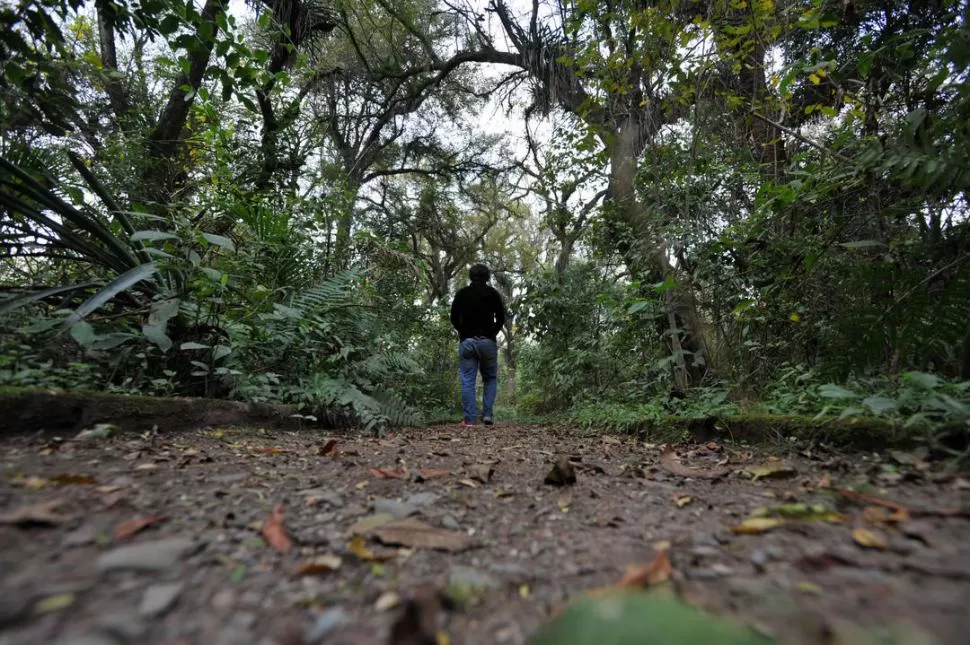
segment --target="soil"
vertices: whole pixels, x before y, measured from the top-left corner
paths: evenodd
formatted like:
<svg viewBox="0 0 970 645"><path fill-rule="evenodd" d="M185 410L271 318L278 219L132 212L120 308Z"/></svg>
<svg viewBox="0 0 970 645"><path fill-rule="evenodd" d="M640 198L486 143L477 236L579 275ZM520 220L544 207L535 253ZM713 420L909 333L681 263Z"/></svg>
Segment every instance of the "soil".
<svg viewBox="0 0 970 645"><path fill-rule="evenodd" d="M431 631L430 643L521 643L567 601L592 589L616 584L630 565L646 565L667 549L673 571L668 582L685 602L743 621L787 644L839 643L840 625L907 625L928 642L963 645L970 626L970 511L970 482L918 453L843 452L819 446L756 447L714 442L679 445L675 454L640 438L592 436L568 428L501 425L463 430L454 425L397 432L383 438L304 431L214 428L161 435L131 433L83 441L22 434L0 438L0 644L126 645L130 644L285 645L428 642L407 631ZM733 531L758 508L779 508L797 516L756 535ZM421 628L401 628L412 597L437 598L443 594L450 600L438 614L419 604ZM809 518L796 503L825 505Z"/></svg>

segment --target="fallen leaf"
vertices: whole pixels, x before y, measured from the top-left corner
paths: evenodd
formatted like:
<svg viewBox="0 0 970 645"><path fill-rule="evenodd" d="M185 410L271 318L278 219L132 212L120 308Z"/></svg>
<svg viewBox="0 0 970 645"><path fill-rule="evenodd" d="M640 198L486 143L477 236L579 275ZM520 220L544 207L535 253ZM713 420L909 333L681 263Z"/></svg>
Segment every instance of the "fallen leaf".
<svg viewBox="0 0 970 645"><path fill-rule="evenodd" d="M318 450L318 455L325 456L331 454L336 455L338 442L336 439L330 439L322 446Z"/></svg>
<svg viewBox="0 0 970 645"><path fill-rule="evenodd" d="M557 486L572 485L576 483L576 475L574 470L567 457L564 456L557 459L552 468L543 480L545 484Z"/></svg>
<svg viewBox="0 0 970 645"><path fill-rule="evenodd" d="M41 600L35 605L34 610L35 614L41 614L48 613L64 609L72 605L76 598L75 593L65 593L48 597Z"/></svg>
<svg viewBox="0 0 970 645"><path fill-rule="evenodd" d="M363 534L369 534L374 529L393 520L394 516L390 513L375 513L359 520L348 529L348 534L352 535Z"/></svg>
<svg viewBox="0 0 970 645"><path fill-rule="evenodd" d="M830 475L825 472L816 485L816 488L824 489L828 489L832 487L832 481Z"/></svg>
<svg viewBox="0 0 970 645"><path fill-rule="evenodd" d="M749 517L744 520L738 525L731 528L732 532L736 534L745 534L749 535L760 534L781 526L785 523L785 519L764 517Z"/></svg>
<svg viewBox="0 0 970 645"><path fill-rule="evenodd" d="M523 583L519 586L518 591L520 598L525 599L529 597L530 593L530 588L528 584Z"/></svg>
<svg viewBox="0 0 970 645"><path fill-rule="evenodd" d="M572 495L567 492L565 492L557 497L557 504L562 512L568 512L572 501Z"/></svg>
<svg viewBox="0 0 970 645"><path fill-rule="evenodd" d="M857 528L852 531L852 537L855 542L862 547L876 549L885 549L888 545L888 541L883 535L864 528Z"/></svg>
<svg viewBox="0 0 970 645"><path fill-rule="evenodd" d="M951 484L951 487L956 490L970 490L970 481L962 477L955 477Z"/></svg>
<svg viewBox="0 0 970 645"><path fill-rule="evenodd" d="M407 479L408 475L407 470L397 469L386 469L372 468L370 472L376 477L383 478Z"/></svg>
<svg viewBox="0 0 970 645"><path fill-rule="evenodd" d="M473 544L470 537L462 533L448 531L434 527L414 518L399 519L382 525L375 530L375 536L383 543L389 545L399 545L415 548L423 548L457 552L467 549Z"/></svg>
<svg viewBox="0 0 970 645"><path fill-rule="evenodd" d="M139 471L146 471L158 469L158 465L154 463L142 463L135 467L134 470Z"/></svg>
<svg viewBox="0 0 970 645"><path fill-rule="evenodd" d="M777 479L797 476L797 472L794 468L780 460L773 459L767 461L759 466L754 466L746 467L738 471L740 476L751 479L754 483L760 479Z"/></svg>
<svg viewBox="0 0 970 645"><path fill-rule="evenodd" d="M113 533L116 540L124 540L147 527L160 522L162 518L156 515L151 515L147 516L139 516L131 518L122 522L116 526Z"/></svg>
<svg viewBox="0 0 970 645"><path fill-rule="evenodd" d="M401 600L400 596L395 591L388 591L381 594L376 601L374 606L377 611L382 612L389 610L400 604Z"/></svg>
<svg viewBox="0 0 970 645"><path fill-rule="evenodd" d="M526 641L526 645L587 645L594 643L650 644L655 643L738 645L768 645L774 641L741 624L706 612L683 601L672 591L660 587L646 592L636 589L621 589L614 593L591 597L585 594L572 601L548 623L532 633Z"/></svg>
<svg viewBox="0 0 970 645"><path fill-rule="evenodd" d="M850 560L839 554L826 552L824 553L808 555L804 556L795 562L795 566L802 571L810 571L825 570L835 567L853 567L858 566L857 563Z"/></svg>
<svg viewBox="0 0 970 645"><path fill-rule="evenodd" d="M678 508L682 508L687 505L693 502L694 498L690 495L680 494L675 493L672 497L672 499Z"/></svg>
<svg viewBox="0 0 970 645"><path fill-rule="evenodd" d="M804 593L815 595L819 595L823 592L820 586L814 583L807 581L801 581L796 583L796 589Z"/></svg>
<svg viewBox="0 0 970 645"><path fill-rule="evenodd" d="M52 482L47 479L35 476L28 477L18 477L12 480L12 484L20 486L28 489L32 489L36 490L48 487Z"/></svg>
<svg viewBox="0 0 970 645"><path fill-rule="evenodd" d="M37 525L52 526L64 522L67 518L54 511L64 504L64 500L51 500L38 504L19 508L9 512L0 514L0 524L10 524L25 527Z"/></svg>
<svg viewBox="0 0 970 645"><path fill-rule="evenodd" d="M628 568L623 577L617 585L621 587L630 587L641 588L661 583L669 579L673 572L669 557L669 547L660 550L654 560L648 566L635 566Z"/></svg>
<svg viewBox="0 0 970 645"><path fill-rule="evenodd" d="M431 479L443 477L450 475L450 470L435 468L426 468L418 470L420 479Z"/></svg>
<svg viewBox="0 0 970 645"><path fill-rule="evenodd" d="M274 507L271 517L264 521L262 527L262 535L271 546L281 553L287 553L292 547L292 542L286 533L282 509L282 505L279 504Z"/></svg>
<svg viewBox="0 0 970 645"><path fill-rule="evenodd" d="M461 479L458 483L465 486L472 488L477 488L481 486L475 481L470 479Z"/></svg>
<svg viewBox="0 0 970 645"><path fill-rule="evenodd" d="M690 478L702 478L715 479L723 477L730 473L730 468L724 468L707 469L687 467L682 464L672 445L667 444L661 452L660 457L660 465L666 471L678 476Z"/></svg>
<svg viewBox="0 0 970 645"><path fill-rule="evenodd" d="M255 451L259 454L266 454L271 455L282 454L290 452L282 448L276 447L263 447Z"/></svg>
<svg viewBox="0 0 970 645"><path fill-rule="evenodd" d="M828 508L823 504L790 503L756 509L751 513L751 517L770 517L808 521L819 521L837 523L846 520L843 515Z"/></svg>
<svg viewBox="0 0 970 645"><path fill-rule="evenodd" d="M329 573L340 568L342 561L341 557L331 554L319 556L303 563L297 568L294 575L298 577L310 575L319 575Z"/></svg>
<svg viewBox="0 0 970 645"><path fill-rule="evenodd" d="M76 441L84 441L109 438L120 434L121 428L116 425L108 423L98 423L91 428L83 430L73 438Z"/></svg>
<svg viewBox="0 0 970 645"><path fill-rule="evenodd" d="M366 546L364 535L356 535L348 542L347 547L348 551L357 557L359 560L368 562L389 560L395 557L394 553L377 555Z"/></svg>
<svg viewBox="0 0 970 645"><path fill-rule="evenodd" d="M477 480L484 484L489 483L494 472L494 468L488 464L480 464L475 464L468 467L467 472L470 478L474 480Z"/></svg>
<svg viewBox="0 0 970 645"><path fill-rule="evenodd" d="M87 485L94 484L97 482L93 477L85 475L78 475L62 474L51 477L50 481L58 485Z"/></svg>
<svg viewBox="0 0 970 645"><path fill-rule="evenodd" d="M106 494L109 493L113 493L121 490L122 486L112 485L108 485L104 486L100 486L96 488L97 492Z"/></svg>

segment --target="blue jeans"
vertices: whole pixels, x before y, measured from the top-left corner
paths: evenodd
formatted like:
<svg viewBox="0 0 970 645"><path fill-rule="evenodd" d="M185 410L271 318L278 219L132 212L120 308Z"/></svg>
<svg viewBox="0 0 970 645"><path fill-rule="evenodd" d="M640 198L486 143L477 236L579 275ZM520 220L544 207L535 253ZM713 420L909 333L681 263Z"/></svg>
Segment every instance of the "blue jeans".
<svg viewBox="0 0 970 645"><path fill-rule="evenodd" d="M498 349L495 341L484 337L473 337L461 341L459 347L459 368L461 384L464 421L474 423L477 419L476 385L477 373L481 372L483 383L483 417L489 418L493 416L493 408L497 393L498 361Z"/></svg>

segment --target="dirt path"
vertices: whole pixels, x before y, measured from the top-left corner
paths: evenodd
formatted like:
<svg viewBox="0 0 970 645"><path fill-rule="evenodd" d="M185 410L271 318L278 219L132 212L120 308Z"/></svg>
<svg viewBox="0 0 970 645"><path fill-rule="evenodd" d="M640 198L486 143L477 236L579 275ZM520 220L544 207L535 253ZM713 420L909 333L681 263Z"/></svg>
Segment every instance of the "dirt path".
<svg viewBox="0 0 970 645"><path fill-rule="evenodd" d="M590 437L551 428L503 426L469 432L448 426L376 438L338 437L335 447L317 433L212 430L154 437L127 435L81 443L37 437L7 437L0 445L0 645L56 643L67 645L388 643L388 628L401 616L399 601L422 589L446 589L461 607L441 614L439 628L453 644L521 643L565 601L591 588L617 583L628 565L648 563L669 544L673 587L690 603L741 619L792 644L841 642L844 620L861 626L908 623L941 644L965 644L970 626L970 524L961 510L970 504L970 483L912 455L846 455L819 450L784 455L781 463L741 446L695 445L661 458L660 447L615 437ZM560 488L543 482L555 459L571 456L577 482ZM737 534L733 528L764 506L797 518L744 524L761 534ZM846 487L901 505L896 509L836 492ZM279 504L283 531L271 518Z"/></svg>

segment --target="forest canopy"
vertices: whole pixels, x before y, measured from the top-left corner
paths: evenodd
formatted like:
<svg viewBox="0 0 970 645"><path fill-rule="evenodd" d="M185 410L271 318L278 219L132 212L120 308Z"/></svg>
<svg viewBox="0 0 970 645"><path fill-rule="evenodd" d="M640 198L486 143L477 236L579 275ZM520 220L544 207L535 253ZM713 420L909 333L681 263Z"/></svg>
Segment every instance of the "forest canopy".
<svg viewBox="0 0 970 645"><path fill-rule="evenodd" d="M532 0L253 0L247 4L217 0L23 0L0 7L0 337L0 386L63 388L287 403L314 419L378 429L458 416L457 341L447 309L473 263L486 263L510 313L501 337L500 413L512 418L562 413L590 426L632 427L674 416L700 417L742 413L881 417L909 425L970 423L970 229L966 193L970 183L970 4L965 0Z"/></svg>

